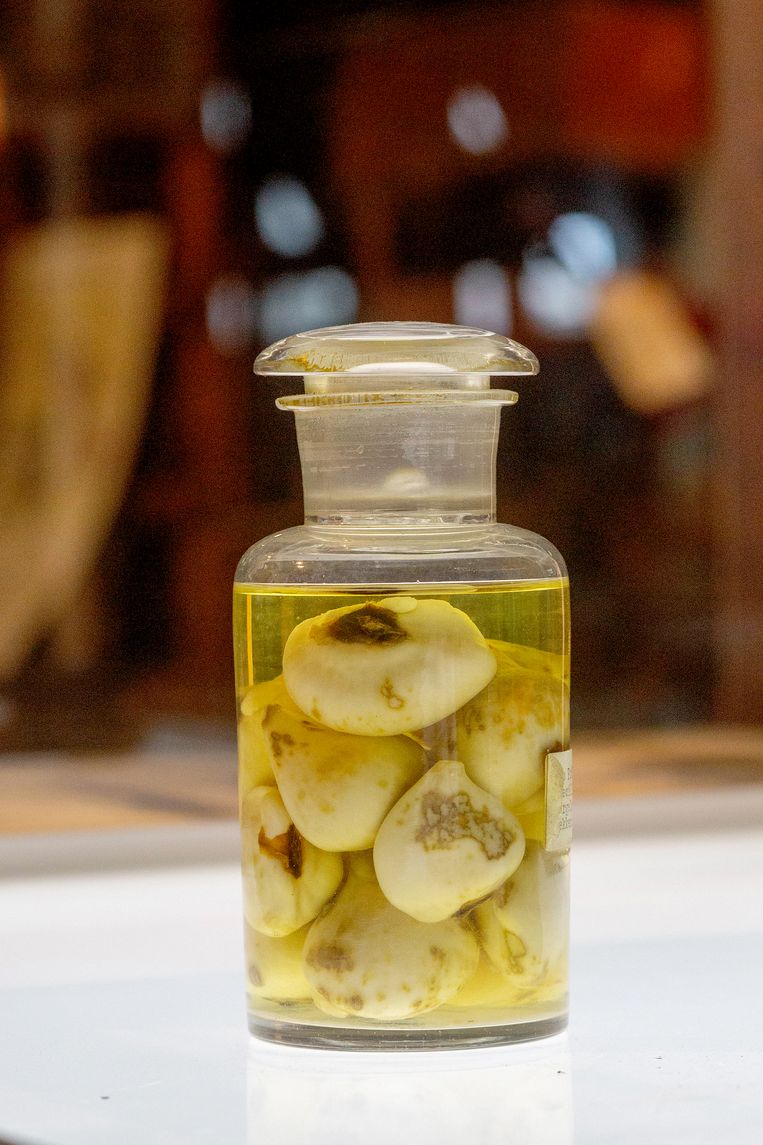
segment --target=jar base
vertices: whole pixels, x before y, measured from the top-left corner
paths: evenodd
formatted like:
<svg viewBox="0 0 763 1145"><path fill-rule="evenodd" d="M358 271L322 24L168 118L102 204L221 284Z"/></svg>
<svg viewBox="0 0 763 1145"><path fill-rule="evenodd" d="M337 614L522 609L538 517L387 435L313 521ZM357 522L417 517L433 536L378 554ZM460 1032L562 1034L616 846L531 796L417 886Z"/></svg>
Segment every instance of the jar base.
<svg viewBox="0 0 763 1145"><path fill-rule="evenodd" d="M564 1031L569 1023L566 1012L552 1017L498 1025L453 1027L441 1029L384 1029L326 1026L267 1019L250 1013L248 1017L249 1032L263 1041L293 1046L331 1050L378 1051L425 1050L456 1050L473 1047L489 1047L534 1041L556 1035Z"/></svg>

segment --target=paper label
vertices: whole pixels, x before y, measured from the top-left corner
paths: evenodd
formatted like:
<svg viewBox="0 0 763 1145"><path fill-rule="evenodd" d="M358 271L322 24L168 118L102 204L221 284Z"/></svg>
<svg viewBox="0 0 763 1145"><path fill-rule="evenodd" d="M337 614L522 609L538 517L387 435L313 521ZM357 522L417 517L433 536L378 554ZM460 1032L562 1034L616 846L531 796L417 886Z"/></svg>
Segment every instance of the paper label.
<svg viewBox="0 0 763 1145"><path fill-rule="evenodd" d="M570 847L572 840L572 750L548 753L545 762L545 803L546 807L545 828L545 849L552 852L563 851Z"/></svg>

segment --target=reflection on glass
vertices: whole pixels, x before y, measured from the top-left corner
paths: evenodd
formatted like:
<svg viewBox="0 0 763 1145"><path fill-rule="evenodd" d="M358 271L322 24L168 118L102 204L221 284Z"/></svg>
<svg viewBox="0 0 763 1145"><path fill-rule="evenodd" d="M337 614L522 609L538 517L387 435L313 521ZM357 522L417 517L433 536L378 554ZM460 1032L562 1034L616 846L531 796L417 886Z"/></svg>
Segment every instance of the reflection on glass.
<svg viewBox="0 0 763 1145"><path fill-rule="evenodd" d="M387 1145L391 1142L414 1142L418 1145L464 1145L464 1141L482 1145L573 1145L572 1083L566 1037L549 1041L494 1050L435 1053L346 1053L304 1050L251 1042L248 1065L247 1145L285 1145L300 1141L326 1145L362 1140L365 1145Z"/></svg>

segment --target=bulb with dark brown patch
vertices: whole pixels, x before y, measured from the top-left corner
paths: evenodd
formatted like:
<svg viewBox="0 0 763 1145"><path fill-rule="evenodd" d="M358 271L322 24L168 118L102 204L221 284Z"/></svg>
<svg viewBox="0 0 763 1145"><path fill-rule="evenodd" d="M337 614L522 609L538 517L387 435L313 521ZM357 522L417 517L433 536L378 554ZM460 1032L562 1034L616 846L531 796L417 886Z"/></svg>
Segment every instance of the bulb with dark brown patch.
<svg viewBox="0 0 763 1145"><path fill-rule="evenodd" d="M316 1006L329 1015L400 1021L434 1009L454 995L473 974L479 958L479 944L470 926L453 918L433 924L420 923L389 904L372 875L362 876L352 869L345 885L333 903L310 927L304 946L303 966Z"/></svg>
<svg viewBox="0 0 763 1145"><path fill-rule="evenodd" d="M416 731L449 716L485 687L495 674L496 660L482 634L466 613L441 600L421 599L400 595L369 603L334 609L298 624L288 637L283 654L283 675L290 697L307 716L335 730L358 735L387 736Z"/></svg>
<svg viewBox="0 0 763 1145"><path fill-rule="evenodd" d="M499 799L472 783L459 761L440 761L395 804L380 827L374 847L374 863L380 886L389 901L415 919L426 922L443 920L490 895L517 869L524 851L524 835L516 818L504 808Z"/></svg>
<svg viewBox="0 0 763 1145"><path fill-rule="evenodd" d="M267 754L285 805L295 825L303 837L326 851L356 851L371 848L382 820L401 794L421 776L424 766L424 750L412 740L404 736L378 737L350 735L323 727L303 717L298 718L277 704L267 709L263 725Z"/></svg>
<svg viewBox="0 0 763 1145"><path fill-rule="evenodd" d="M321 851L301 837L288 814L277 790L272 787L256 787L246 796L242 804L242 864L245 915L250 926L264 935L280 937L290 934L314 918L339 887L343 877L343 864L340 855Z"/></svg>

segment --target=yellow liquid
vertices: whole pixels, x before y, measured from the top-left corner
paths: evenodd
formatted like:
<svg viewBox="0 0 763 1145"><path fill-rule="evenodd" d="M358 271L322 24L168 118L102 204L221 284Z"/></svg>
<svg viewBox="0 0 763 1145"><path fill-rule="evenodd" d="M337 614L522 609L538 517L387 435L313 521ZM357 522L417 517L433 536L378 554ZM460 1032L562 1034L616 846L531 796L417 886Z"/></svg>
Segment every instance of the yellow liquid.
<svg viewBox="0 0 763 1145"><path fill-rule="evenodd" d="M473 587L388 586L376 593L358 589L236 585L234 592L234 644L239 720L239 746L249 1006L254 1030L287 1025L363 1031L476 1030L561 1019L566 1011L567 965L568 855L544 851L546 808L542 776L546 753L569 747L569 622L567 581L557 579ZM296 625L334 610L371 603L400 608L403 624L408 600L445 602L471 619L495 656L497 674L483 690L432 726L365 738L321 725L319 704L303 713L286 690L281 674L284 645ZM468 778L514 816L525 839L524 859L504 884L480 901L471 900L444 921L418 921L388 904L381 891L382 872L374 869L373 833L391 809L376 810L370 793L346 829L352 832L367 813L374 822L367 835L347 842L336 824L335 788L323 799L320 787L328 773L341 784L343 744L349 760L366 743L387 751L394 796L400 799L441 760L463 760ZM305 757L289 732L301 724L324 754ZM368 792L387 785L378 760L369 769ZM296 807L326 816L326 825L303 824ZM284 803L310 838L300 835ZM314 773L315 792L304 791ZM363 672L356 681L362 695Z"/></svg>

